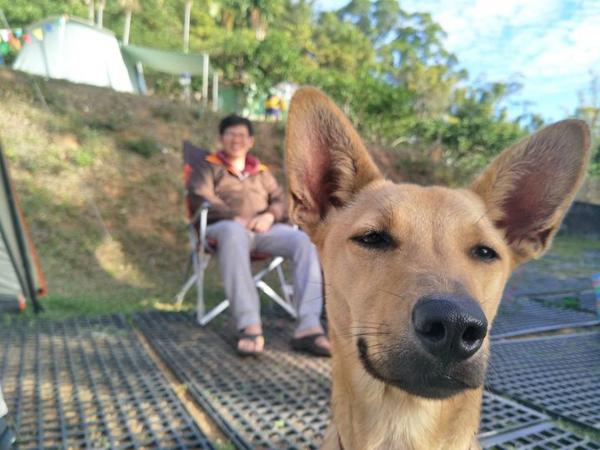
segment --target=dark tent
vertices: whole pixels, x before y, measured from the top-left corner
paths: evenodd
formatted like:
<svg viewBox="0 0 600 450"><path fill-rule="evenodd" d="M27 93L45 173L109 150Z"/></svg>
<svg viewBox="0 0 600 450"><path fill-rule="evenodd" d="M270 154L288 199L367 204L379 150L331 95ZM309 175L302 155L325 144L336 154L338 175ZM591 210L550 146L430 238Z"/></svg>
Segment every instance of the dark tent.
<svg viewBox="0 0 600 450"><path fill-rule="evenodd" d="M21 213L10 177L6 160L0 142L0 309L10 306L18 306L21 310L25 305L18 300L25 298L31 301L36 312L43 310L38 301L38 296L45 294L45 283L32 242L28 234L23 215Z"/></svg>

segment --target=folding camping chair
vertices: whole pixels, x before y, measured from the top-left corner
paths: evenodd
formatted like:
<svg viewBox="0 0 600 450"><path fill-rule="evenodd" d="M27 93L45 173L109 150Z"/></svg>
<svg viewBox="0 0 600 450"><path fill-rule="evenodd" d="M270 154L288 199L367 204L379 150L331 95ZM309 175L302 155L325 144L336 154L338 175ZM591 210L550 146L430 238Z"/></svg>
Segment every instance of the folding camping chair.
<svg viewBox="0 0 600 450"><path fill-rule="evenodd" d="M184 178L186 189L186 208L189 220L188 229L191 248L191 265L193 272L175 298L177 307L181 305L187 292L195 285L197 292L197 321L203 327L228 308L230 304L228 299L223 300L216 306L206 313L204 298L204 273L210 262L212 256L215 252L219 242L209 242L206 237L207 218L210 204L205 203L195 212L191 211L191 205L187 188L189 178L192 173L205 163L205 159L209 152L204 149L194 146L190 141L184 141L183 146L184 172ZM253 276L256 287L294 318L298 318L293 304L292 293L292 287L286 281L282 266L283 258L253 251L250 256L252 261L266 261L265 267ZM279 294L262 279L274 269L277 273L282 295Z"/></svg>

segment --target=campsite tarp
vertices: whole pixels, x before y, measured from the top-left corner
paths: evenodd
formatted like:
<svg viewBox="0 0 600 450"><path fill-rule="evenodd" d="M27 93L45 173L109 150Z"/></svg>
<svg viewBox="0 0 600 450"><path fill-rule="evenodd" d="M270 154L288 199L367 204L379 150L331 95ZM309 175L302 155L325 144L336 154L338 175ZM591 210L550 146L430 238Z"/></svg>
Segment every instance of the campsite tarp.
<svg viewBox="0 0 600 450"><path fill-rule="evenodd" d="M13 65L13 69L50 78L69 80L73 82L113 88L118 91L129 92L137 92L136 83L130 77L130 73L122 57L119 44L114 34L110 31L80 19L61 16L48 18L30 25L25 31L25 43Z"/></svg>
<svg viewBox="0 0 600 450"><path fill-rule="evenodd" d="M37 300L37 296L45 293L45 282L35 252L32 242L29 237L25 223L17 202L16 195L10 177L6 160L0 142L0 297L16 298L21 293L33 303L35 312L42 309Z"/></svg>
<svg viewBox="0 0 600 450"><path fill-rule="evenodd" d="M146 67L161 72L176 75L187 73L193 75L203 75L203 54L188 54L177 52L156 49L138 46L128 45L121 48L122 53L124 58L130 67L134 67L139 61Z"/></svg>

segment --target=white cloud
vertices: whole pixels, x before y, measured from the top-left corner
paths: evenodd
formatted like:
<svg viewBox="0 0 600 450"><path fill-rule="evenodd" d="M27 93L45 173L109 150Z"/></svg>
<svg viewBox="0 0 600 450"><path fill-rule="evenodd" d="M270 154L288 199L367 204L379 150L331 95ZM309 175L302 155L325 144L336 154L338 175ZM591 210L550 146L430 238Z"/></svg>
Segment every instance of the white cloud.
<svg viewBox="0 0 600 450"><path fill-rule="evenodd" d="M584 0L577 2L573 0L460 0L454 1L432 0L407 0L402 3L403 7L411 11L429 11L448 33L447 47L457 55L460 61L475 79L483 75L490 80L503 80L512 79L520 73L524 86L520 97L535 104L541 113L555 117L565 115L565 108L572 111L576 106L577 92L587 86L590 70L600 71L600 3L596 0Z"/></svg>
<svg viewBox="0 0 600 450"><path fill-rule="evenodd" d="M473 79L481 79L505 81L517 79L523 83L523 90L514 100L531 104L530 111L539 112L548 117L560 118L575 110L577 103L577 93L588 86L590 70L600 73L600 1L596 0L401 0L401 6L408 11L430 12L447 33L446 47L457 55L461 64L467 68ZM349 0L317 0L320 9L336 9L346 4Z"/></svg>

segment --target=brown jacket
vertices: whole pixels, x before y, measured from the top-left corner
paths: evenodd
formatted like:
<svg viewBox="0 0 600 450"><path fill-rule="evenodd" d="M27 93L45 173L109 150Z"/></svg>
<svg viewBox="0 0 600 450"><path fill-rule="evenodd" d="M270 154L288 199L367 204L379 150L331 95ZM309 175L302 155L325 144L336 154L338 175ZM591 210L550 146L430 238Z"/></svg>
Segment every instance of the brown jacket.
<svg viewBox="0 0 600 450"><path fill-rule="evenodd" d="M227 158L222 152L206 156L205 163L194 169L190 175L187 187L191 210L195 212L206 200L210 205L208 219L210 223L239 216L248 220L261 213L270 212L274 215L276 222L285 220L285 207L283 191L267 167L250 154L246 159L246 167L240 176L227 164Z"/></svg>

